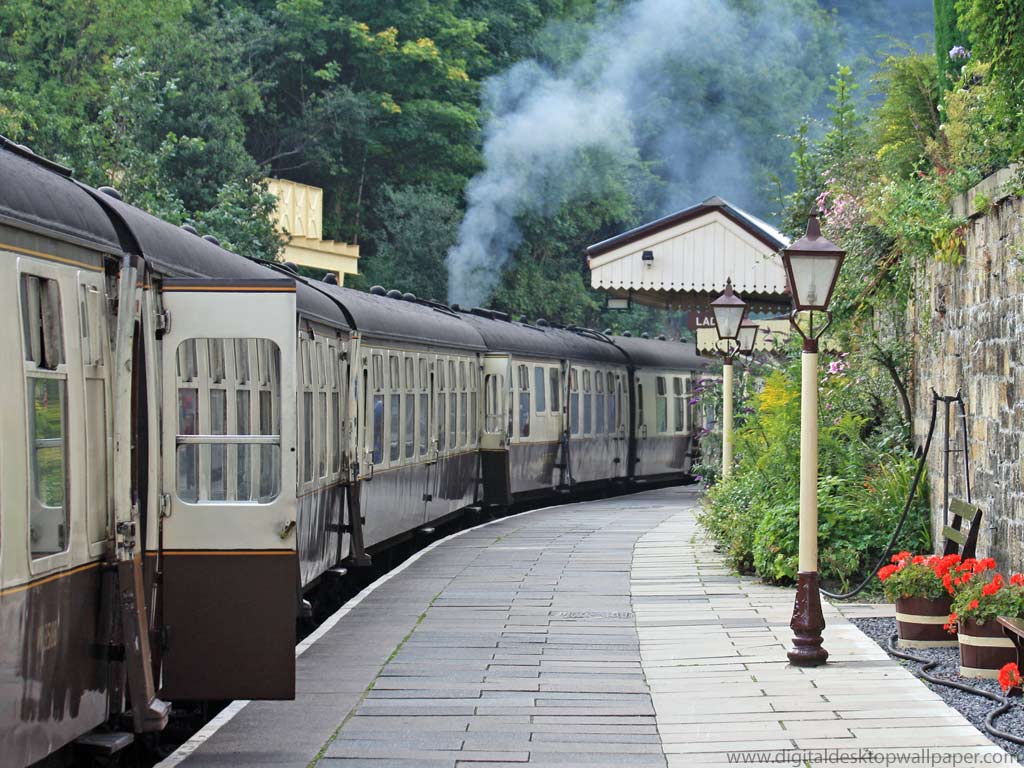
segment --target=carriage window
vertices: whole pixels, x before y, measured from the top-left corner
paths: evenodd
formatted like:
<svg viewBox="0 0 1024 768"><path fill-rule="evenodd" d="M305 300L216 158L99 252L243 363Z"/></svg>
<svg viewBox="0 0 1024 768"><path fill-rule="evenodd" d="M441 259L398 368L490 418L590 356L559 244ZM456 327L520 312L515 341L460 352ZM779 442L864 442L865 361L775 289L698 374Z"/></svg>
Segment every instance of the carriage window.
<svg viewBox="0 0 1024 768"><path fill-rule="evenodd" d="M437 400L437 422L438 444L438 450L443 451L446 447L446 395L443 393L438 393Z"/></svg>
<svg viewBox="0 0 1024 768"><path fill-rule="evenodd" d="M609 372L607 383L608 418L607 425L609 433L617 431L619 426L617 421L618 407L618 401L620 397L620 391L616 387L616 383L613 375Z"/></svg>
<svg viewBox="0 0 1024 768"><path fill-rule="evenodd" d="M484 428L486 432L493 434L501 433L503 429L503 405L501 396L503 392L503 377L496 374L487 374L484 379L485 399L485 419Z"/></svg>
<svg viewBox="0 0 1024 768"><path fill-rule="evenodd" d="M398 356L399 355L392 353L389 359L390 376L389 381L389 386L392 391L396 391L401 388L400 375L400 360Z"/></svg>
<svg viewBox="0 0 1024 768"><path fill-rule="evenodd" d="M340 407L340 393L336 391L331 393L331 407L332 445L331 470L332 474L337 474L341 469L342 417Z"/></svg>
<svg viewBox="0 0 1024 768"><path fill-rule="evenodd" d="M428 450L430 433L429 420L429 394L419 394L419 453L421 456L426 454Z"/></svg>
<svg viewBox="0 0 1024 768"><path fill-rule="evenodd" d="M317 421L316 427L317 433L317 437L316 442L317 448L318 478L324 478L327 474L327 466L328 450L327 439L329 420L329 415L327 411L327 392L318 392L318 410L316 415Z"/></svg>
<svg viewBox="0 0 1024 768"><path fill-rule="evenodd" d="M683 384L683 378L674 376L673 381L674 411L674 427L676 432L683 432L687 430L686 417L687 399Z"/></svg>
<svg viewBox="0 0 1024 768"><path fill-rule="evenodd" d="M466 366L465 361L459 361L459 373L460 389L464 391L467 389L467 385Z"/></svg>
<svg viewBox="0 0 1024 768"><path fill-rule="evenodd" d="M588 369L583 372L583 430L584 434L591 434L592 430L592 405L591 382L591 373Z"/></svg>
<svg viewBox="0 0 1024 768"><path fill-rule="evenodd" d="M32 441L31 464L32 500L29 524L32 558L44 557L67 550L69 540L69 519L66 501L66 466L67 450L65 441L66 423L66 384L63 379L28 376L27 383L29 410L29 434Z"/></svg>
<svg viewBox="0 0 1024 768"><path fill-rule="evenodd" d="M225 500L227 496L227 446L222 444L212 444L210 448L210 500ZM223 389L210 388L210 427L209 434L222 436L227 434L227 391Z"/></svg>
<svg viewBox="0 0 1024 768"><path fill-rule="evenodd" d="M448 386L451 391L457 390L456 369L454 361L450 360L448 363Z"/></svg>
<svg viewBox="0 0 1024 768"><path fill-rule="evenodd" d="M383 460L384 418L384 395L376 394L373 398L373 421L372 432L373 436L372 457L372 461L375 465Z"/></svg>
<svg viewBox="0 0 1024 768"><path fill-rule="evenodd" d="M427 390L427 363L426 359L419 359L419 386L421 390Z"/></svg>
<svg viewBox="0 0 1024 768"><path fill-rule="evenodd" d="M383 359L381 353L374 353L372 357L373 389L377 391L382 390L384 386L383 369Z"/></svg>
<svg viewBox="0 0 1024 768"><path fill-rule="evenodd" d="M25 359L30 362L34 362L37 368L53 370L59 365L65 362L60 294L58 282L52 279L41 278L30 275L23 275L21 284L22 292L22 308L23 330L25 345Z"/></svg>
<svg viewBox="0 0 1024 768"><path fill-rule="evenodd" d="M577 369L573 368L570 371L570 399L569 403L570 409L570 430L572 434L579 434L580 429L579 406L580 395L578 389L578 382Z"/></svg>
<svg viewBox="0 0 1024 768"><path fill-rule="evenodd" d="M538 414L546 412L545 391L545 369L541 366L534 366L534 388L536 392L536 400L535 409Z"/></svg>
<svg viewBox="0 0 1024 768"><path fill-rule="evenodd" d="M469 416L469 440L471 444L476 442L478 437L478 395L475 390L470 393Z"/></svg>
<svg viewBox="0 0 1024 768"><path fill-rule="evenodd" d="M636 387L637 395L637 407L638 415L637 426L645 426L645 414L643 390L643 384L638 382Z"/></svg>
<svg viewBox="0 0 1024 768"><path fill-rule="evenodd" d="M449 434L448 441L449 449L454 450L457 446L458 408L458 393L453 391L449 395Z"/></svg>
<svg viewBox="0 0 1024 768"><path fill-rule="evenodd" d="M338 384L336 380L336 369L338 357L335 347L331 344L327 344L326 351L325 365L327 376L327 388L332 390L338 388Z"/></svg>
<svg viewBox="0 0 1024 768"><path fill-rule="evenodd" d="M248 384L250 379L250 360L249 339L234 339L235 378L237 383L242 384Z"/></svg>
<svg viewBox="0 0 1024 768"><path fill-rule="evenodd" d="M176 443L177 495L182 501L196 503L215 501L270 502L280 494L281 455L279 414L280 392L280 359L278 346L266 339L200 339L183 340L177 351L177 381L178 425ZM312 471L312 393L304 392L302 404L303 455L307 475ZM258 372L257 381L249 373L254 370ZM221 375L221 382L215 381L214 374Z"/></svg>
<svg viewBox="0 0 1024 768"><path fill-rule="evenodd" d="M415 428L416 424L415 417L416 395L410 393L405 395L405 457L410 458L414 456L415 434ZM411 364L411 359L406 361ZM411 365L406 368L412 369Z"/></svg>
<svg viewBox="0 0 1024 768"><path fill-rule="evenodd" d="M595 423L594 430L595 434L603 434L605 431L605 405L604 382L604 374L601 372L595 372L595 393L594 416Z"/></svg>
<svg viewBox="0 0 1024 768"><path fill-rule="evenodd" d="M397 461L400 457L401 397L398 393L390 395L390 428L389 451L389 457L391 461ZM397 359L392 357L392 362L396 364L394 368L397 372Z"/></svg>
<svg viewBox="0 0 1024 768"><path fill-rule="evenodd" d="M459 395L460 410L459 437L459 446L465 446L467 439L468 422L467 401L467 393L462 391Z"/></svg>
<svg viewBox="0 0 1024 768"><path fill-rule="evenodd" d="M550 390L550 409L552 413L558 413L560 409L560 372L558 368L553 367L549 369Z"/></svg>
<svg viewBox="0 0 1024 768"><path fill-rule="evenodd" d="M659 433L664 433L668 431L668 408L666 384L666 380L664 376L658 376L656 379L656 418L657 422L656 426Z"/></svg>
<svg viewBox="0 0 1024 768"><path fill-rule="evenodd" d="M405 357L405 378L404 385L407 390L411 390L415 388L415 380L414 371L415 365L414 360L411 356Z"/></svg>
<svg viewBox="0 0 1024 768"><path fill-rule="evenodd" d="M525 365L518 366L519 400L519 435L525 437L530 435L530 402L529 379L528 367Z"/></svg>
<svg viewBox="0 0 1024 768"><path fill-rule="evenodd" d="M306 482L313 480L313 459L312 452L313 430L313 393L308 391L303 393L303 415L302 419L303 447L303 477Z"/></svg>

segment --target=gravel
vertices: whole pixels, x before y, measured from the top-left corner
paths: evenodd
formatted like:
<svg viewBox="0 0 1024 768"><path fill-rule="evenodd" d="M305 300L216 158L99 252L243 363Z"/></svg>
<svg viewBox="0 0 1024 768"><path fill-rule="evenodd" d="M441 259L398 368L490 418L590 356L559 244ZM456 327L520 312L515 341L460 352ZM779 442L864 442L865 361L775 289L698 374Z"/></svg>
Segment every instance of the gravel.
<svg viewBox="0 0 1024 768"><path fill-rule="evenodd" d="M1024 757L1024 745L1018 744L992 736L985 731L983 724L986 717L998 705L990 699L943 685L934 685L922 679L923 684L932 689L991 740L1011 754L1020 762ZM1001 695L1003 695L997 681L962 678L958 675L959 663L959 649L953 648L899 649L916 656L939 661L938 665L929 670L929 674L941 678L946 678ZM889 638L896 630L895 620L891 618L853 618L851 622L888 652L889 648ZM1014 705L1009 711L997 718L994 724L999 729L1024 738L1024 708L1020 697L1013 697ZM922 665L894 657L900 663L916 674Z"/></svg>

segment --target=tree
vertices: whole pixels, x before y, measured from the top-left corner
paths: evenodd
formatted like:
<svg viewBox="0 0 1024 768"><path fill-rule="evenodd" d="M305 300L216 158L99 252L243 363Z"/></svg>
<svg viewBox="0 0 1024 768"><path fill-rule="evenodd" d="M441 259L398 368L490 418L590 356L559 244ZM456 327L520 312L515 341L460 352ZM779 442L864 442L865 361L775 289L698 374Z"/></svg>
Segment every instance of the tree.
<svg viewBox="0 0 1024 768"><path fill-rule="evenodd" d="M461 213L456 197L430 186L414 185L396 188L386 185L381 190L374 205L380 225L368 235L375 244L375 255L365 264L365 282L410 292L420 297L444 301L447 294L447 272L445 266L445 254L455 240Z"/></svg>

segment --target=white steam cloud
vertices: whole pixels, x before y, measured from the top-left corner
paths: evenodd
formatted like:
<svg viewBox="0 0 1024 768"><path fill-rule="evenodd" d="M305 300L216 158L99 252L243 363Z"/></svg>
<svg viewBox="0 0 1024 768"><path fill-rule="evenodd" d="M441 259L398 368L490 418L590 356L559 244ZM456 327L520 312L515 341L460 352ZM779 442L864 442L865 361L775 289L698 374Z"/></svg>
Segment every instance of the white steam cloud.
<svg viewBox="0 0 1024 768"><path fill-rule="evenodd" d="M766 180L755 176L765 167L765 148L747 138L765 136L765 123L783 133L815 105L836 62L828 57L825 28L802 13L794 18L794 8L817 10L810 0L636 0L599 20L589 32L571 24L563 33L583 38L582 54L557 72L534 61L524 61L485 83L484 170L471 180L467 190L467 209L455 246L448 252L449 300L468 306L484 302L500 278L502 268L521 241L516 216L552 213L584 192L600 194L600 180L591 177L581 159L591 149L625 159L641 157L655 162L657 174L667 182L660 200L639 201L647 213L685 206L715 193L757 209ZM790 150L781 141L781 156Z"/></svg>

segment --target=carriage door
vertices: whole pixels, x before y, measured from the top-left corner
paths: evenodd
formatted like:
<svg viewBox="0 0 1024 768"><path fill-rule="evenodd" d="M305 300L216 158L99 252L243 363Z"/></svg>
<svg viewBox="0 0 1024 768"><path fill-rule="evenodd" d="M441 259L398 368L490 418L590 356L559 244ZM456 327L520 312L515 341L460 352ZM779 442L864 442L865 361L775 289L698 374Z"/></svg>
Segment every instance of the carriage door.
<svg viewBox="0 0 1024 768"><path fill-rule="evenodd" d="M162 298L168 329L162 339L162 449L165 479L162 559L166 635L161 696L174 699L278 699L294 697L294 647L298 584L296 532L296 322L295 287L292 280L168 280L162 284Z"/></svg>
<svg viewBox="0 0 1024 768"><path fill-rule="evenodd" d="M437 408L444 408L439 404L436 375L442 364L438 361L435 368L435 359L424 355L419 358L420 377L426 377L426 382L421 381L421 387L425 383L428 402L424 405L421 397L418 452L424 457L424 484L423 488L424 522L430 519L429 510L435 496L439 454L438 435L438 417ZM443 424L443 412L440 417Z"/></svg>

